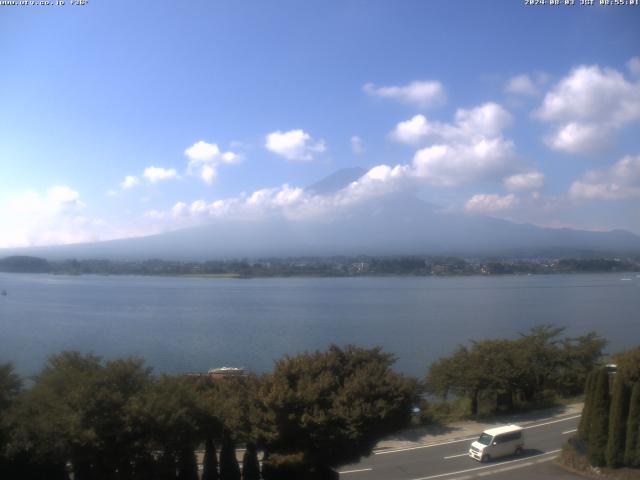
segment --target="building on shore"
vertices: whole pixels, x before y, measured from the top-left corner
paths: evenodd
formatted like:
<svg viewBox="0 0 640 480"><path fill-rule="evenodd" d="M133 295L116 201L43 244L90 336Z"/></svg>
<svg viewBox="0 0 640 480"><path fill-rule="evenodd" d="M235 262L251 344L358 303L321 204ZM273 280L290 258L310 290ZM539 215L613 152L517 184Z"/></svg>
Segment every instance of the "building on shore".
<svg viewBox="0 0 640 480"><path fill-rule="evenodd" d="M244 368L238 367L220 367L210 369L205 373L187 373L186 376L192 378L204 378L209 379L213 381L218 381L230 378L237 378L246 377L247 375Z"/></svg>

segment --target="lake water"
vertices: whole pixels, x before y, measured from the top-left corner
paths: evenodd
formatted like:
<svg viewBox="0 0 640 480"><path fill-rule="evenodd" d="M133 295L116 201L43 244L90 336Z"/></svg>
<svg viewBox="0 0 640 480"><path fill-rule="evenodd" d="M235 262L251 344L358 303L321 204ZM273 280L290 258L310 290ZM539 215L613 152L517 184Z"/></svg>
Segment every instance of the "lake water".
<svg viewBox="0 0 640 480"><path fill-rule="evenodd" d="M567 327L568 335L578 335L594 330L610 340L609 352L640 345L640 278L635 274L616 274L419 278L412 277L358 278L220 279L118 276L59 276L32 274L0 274L0 287L9 293L0 297L0 361L13 361L22 375L38 372L48 355L67 349L90 351L108 358L135 355L143 356L156 372L204 371L215 366L243 366L258 373L271 370L275 358L305 350L323 349L331 343L370 346L379 345L398 356L397 370L422 377L431 361L450 353L456 345L472 339L513 337L535 325L549 323Z"/></svg>

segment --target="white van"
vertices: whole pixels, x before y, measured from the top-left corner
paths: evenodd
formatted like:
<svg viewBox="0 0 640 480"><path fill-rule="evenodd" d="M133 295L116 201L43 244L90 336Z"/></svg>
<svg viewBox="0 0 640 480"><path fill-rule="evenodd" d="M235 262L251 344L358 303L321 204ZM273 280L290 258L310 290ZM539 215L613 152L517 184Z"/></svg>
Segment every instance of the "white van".
<svg viewBox="0 0 640 480"><path fill-rule="evenodd" d="M515 425L506 426L489 429L483 432L478 439L472 443L469 452L469 456L481 462L485 462L495 458L513 454L518 455L522 453L524 446L524 433L522 427Z"/></svg>

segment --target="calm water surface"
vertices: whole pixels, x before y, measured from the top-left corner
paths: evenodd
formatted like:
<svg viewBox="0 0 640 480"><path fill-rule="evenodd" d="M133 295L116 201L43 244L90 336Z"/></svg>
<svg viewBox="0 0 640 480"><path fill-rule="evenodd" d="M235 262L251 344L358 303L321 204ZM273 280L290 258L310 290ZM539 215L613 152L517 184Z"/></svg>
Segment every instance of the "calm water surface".
<svg viewBox="0 0 640 480"><path fill-rule="evenodd" d="M157 372L203 371L214 366L243 366L260 373L271 369L275 358L305 350L323 349L331 343L379 346L398 355L397 369L422 377L428 364L467 340L501 336L512 337L534 325L550 323L567 327L567 334L578 335L594 330L610 340L609 350L614 351L640 344L640 278L633 274L603 274L528 276L417 278L372 278L218 279L117 276L68 276L0 274L0 287L9 293L0 297L0 361L12 360L23 375L38 372L48 355L67 349L90 351L108 358L133 355L142 355Z"/></svg>

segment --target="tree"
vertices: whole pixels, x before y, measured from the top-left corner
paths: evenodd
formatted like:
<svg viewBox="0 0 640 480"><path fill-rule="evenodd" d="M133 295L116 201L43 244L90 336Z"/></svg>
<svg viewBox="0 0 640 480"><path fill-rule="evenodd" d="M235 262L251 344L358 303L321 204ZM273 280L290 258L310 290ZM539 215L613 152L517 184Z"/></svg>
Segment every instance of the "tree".
<svg viewBox="0 0 640 480"><path fill-rule="evenodd" d="M34 386L22 396L12 415L14 425L11 449L17 457L29 458L33 465L48 465L53 471L63 471L66 464L70 460L76 480L113 478L117 470L119 476L128 478L133 475L133 468L139 456L144 454L144 444L129 424L129 408L132 402L150 382L150 371L140 359L126 359L103 363L99 357L72 352L64 352L50 358L40 374L36 377Z"/></svg>
<svg viewBox="0 0 640 480"><path fill-rule="evenodd" d="M632 385L636 382L640 382L640 347L636 347L636 348L620 353L614 356L614 361L617 367L617 375L623 378L628 385Z"/></svg>
<svg viewBox="0 0 640 480"><path fill-rule="evenodd" d="M453 354L447 357L441 358L433 363L429 369L425 381L425 385L428 392L440 396L443 401L447 399L449 394L453 392L458 393L465 390L465 386L469 383L466 377L469 367L469 350L463 345L457 347ZM465 396L468 392L464 391Z"/></svg>
<svg viewBox="0 0 640 480"><path fill-rule="evenodd" d="M624 456L624 464L628 466L635 467L640 466L640 382L636 382L632 387L629 405L629 412L626 427L626 434Z"/></svg>
<svg viewBox="0 0 640 480"><path fill-rule="evenodd" d="M593 369L600 358L602 349L606 342L593 332L581 337L558 339L564 328L545 325L532 328L515 340L501 339L491 339L471 342L470 347L460 345L452 355L440 359L432 364L427 374L425 384L429 392L446 399L450 392L462 397L468 397L471 401L471 415L477 415L479 399L483 396L493 396L496 400L496 409L505 406L509 409L513 408L515 399L529 402L540 400L546 391L571 395L581 392L588 374Z"/></svg>
<svg viewBox="0 0 640 480"><path fill-rule="evenodd" d="M591 407L589 438L587 454L590 463L595 466L604 466L606 463L606 453L610 404L609 391L609 375L606 368L600 368L594 381L595 385L594 395Z"/></svg>
<svg viewBox="0 0 640 480"><path fill-rule="evenodd" d="M246 376L226 378L221 381L215 382L212 389L208 393L208 409L217 420L217 428L219 433L225 430L233 433L233 440L245 443L258 441L259 431L259 425L262 413L259 391L262 380L255 375L250 374Z"/></svg>
<svg viewBox="0 0 640 480"><path fill-rule="evenodd" d="M609 419L608 440L606 454L607 466L614 468L622 466L624 462L626 431L626 427L629 404L629 391L623 376L616 375L613 386Z"/></svg>
<svg viewBox="0 0 640 480"><path fill-rule="evenodd" d="M595 378L597 375L597 371L593 370L587 377L584 392L584 405L578 428L578 436L582 441L588 442L589 438L591 422L591 408L593 401L595 388Z"/></svg>
<svg viewBox="0 0 640 480"><path fill-rule="evenodd" d="M178 455L178 480L198 480L198 470L197 461L194 450L188 447L181 449Z"/></svg>
<svg viewBox="0 0 640 480"><path fill-rule="evenodd" d="M255 444L251 443L246 444L246 449L243 457L242 480L260 480L260 471L258 458Z"/></svg>
<svg viewBox="0 0 640 480"><path fill-rule="evenodd" d="M239 465L236 456L235 444L229 432L224 432L220 458L220 480L241 480L241 475Z"/></svg>
<svg viewBox="0 0 640 480"><path fill-rule="evenodd" d="M97 371L89 387L89 394L83 406L84 421L93 431L96 438L94 449L94 467L102 477L109 478L117 471L121 477L130 477L139 457L147 455L144 432L136 432L131 429L130 409L135 399L151 385L151 371L140 358L130 358L110 361Z"/></svg>
<svg viewBox="0 0 640 480"><path fill-rule="evenodd" d="M20 392L22 387L22 381L18 375L14 371L14 367L12 363L2 363L0 366L0 415L8 409L8 408L16 398Z"/></svg>
<svg viewBox="0 0 640 480"><path fill-rule="evenodd" d="M479 374L477 365L473 365L476 355L472 359L472 352L465 346L460 345L451 356L442 358L432 364L428 372L425 383L428 392L441 396L444 401L450 393L471 398L470 414L475 416L478 412L478 403L480 394L487 384L483 375Z"/></svg>
<svg viewBox="0 0 640 480"><path fill-rule="evenodd" d="M277 462L303 466L308 471L323 471L347 463L357 461L362 455L369 455L379 439L407 425L410 419L410 407L416 395L412 384L404 377L392 371L391 366L395 360L393 356L382 352L380 348L366 349L350 346L343 349L333 345L325 352L305 353L278 361L272 374L268 376L261 391L265 418L263 436L271 464Z"/></svg>
<svg viewBox="0 0 640 480"><path fill-rule="evenodd" d="M573 338L571 337L564 338L561 343L560 356L556 378L555 387L558 392L565 396L577 395L583 392L587 377L598 364L602 356L602 352L608 341L594 332L590 332L585 335Z"/></svg>
<svg viewBox="0 0 640 480"><path fill-rule="evenodd" d="M500 401L504 401L509 410L513 407L514 394L526 386L526 377L528 370L520 344L521 340L515 341L500 339L498 340L485 340L471 342L471 349L460 345L451 356L440 360L433 364L427 376L426 383L428 391L444 396L450 392L460 396L470 397L471 403L470 415L477 415L479 400L482 395L492 395L496 400L496 407Z"/></svg>
<svg viewBox="0 0 640 480"><path fill-rule="evenodd" d="M0 364L0 478L10 478L12 471L15 467L15 462L6 455L6 449L10 434L9 422L7 415L9 409L19 394L22 386L22 381L19 376L15 374L13 364L9 363Z"/></svg>
<svg viewBox="0 0 640 480"><path fill-rule="evenodd" d="M202 480L219 480L218 469L218 463L215 445L212 436L208 435L205 440L205 450L203 462L203 469Z"/></svg>
<svg viewBox="0 0 640 480"><path fill-rule="evenodd" d="M496 410L504 403L510 411L513 407L513 400L514 394L527 388L528 384L527 377L530 371L526 363L526 357L523 353L521 341L502 340L485 340L473 343L470 356L471 364L471 370L470 377L480 391L492 395L496 400Z"/></svg>
<svg viewBox="0 0 640 480"><path fill-rule="evenodd" d="M559 341L557 337L564 331L564 327L557 327L550 325L542 325L531 328L529 332L521 335L521 340L517 342L518 354L522 356L521 361L526 367L523 375L521 387L526 401L532 401L535 394L539 394L550 385L554 385L560 358L560 350L557 345Z"/></svg>
<svg viewBox="0 0 640 480"><path fill-rule="evenodd" d="M179 470L180 479L192 477L195 447L201 443L202 437L199 421L202 417L201 407L197 385L189 378L164 375L158 379L140 396L136 400L131 409L131 423L136 431L146 435L149 449L162 452L160 459L161 476L175 477L175 471Z"/></svg>
<svg viewBox="0 0 640 480"><path fill-rule="evenodd" d="M97 438L86 414L86 408L91 398L91 387L97 374L101 368L101 358L91 355L84 355L77 352L64 352L49 358L43 370L36 376L34 386L23 395L13 414L14 429L12 443L12 448L16 455L30 457L35 465L64 465L70 460L75 479L84 480L93 476Z"/></svg>

